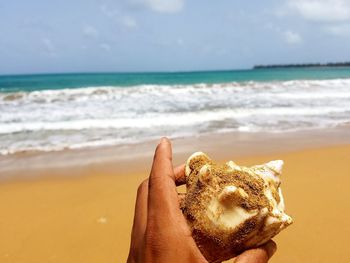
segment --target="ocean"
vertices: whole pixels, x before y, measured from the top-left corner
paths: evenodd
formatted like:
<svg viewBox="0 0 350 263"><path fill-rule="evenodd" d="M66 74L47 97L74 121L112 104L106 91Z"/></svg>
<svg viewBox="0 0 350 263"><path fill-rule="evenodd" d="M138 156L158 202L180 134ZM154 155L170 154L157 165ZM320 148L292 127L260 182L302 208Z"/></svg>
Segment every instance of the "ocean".
<svg viewBox="0 0 350 263"><path fill-rule="evenodd" d="M313 129L329 128L350 123L350 68L296 68L292 69L267 69L224 71L157 73L97 73L22 75L0 76L0 155L9 155L27 152L54 151L113 145L135 144L166 136L171 138L197 136L204 134L233 132L250 133L264 132L279 133Z"/></svg>

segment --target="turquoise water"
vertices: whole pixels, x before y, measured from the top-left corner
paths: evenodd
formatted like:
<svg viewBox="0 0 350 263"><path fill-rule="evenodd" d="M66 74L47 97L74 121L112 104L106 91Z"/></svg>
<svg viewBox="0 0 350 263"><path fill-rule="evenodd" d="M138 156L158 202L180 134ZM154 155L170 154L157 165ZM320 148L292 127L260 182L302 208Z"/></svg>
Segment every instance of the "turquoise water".
<svg viewBox="0 0 350 263"><path fill-rule="evenodd" d="M201 83L213 84L217 83L256 81L262 82L273 81L302 80L314 80L350 78L350 68L295 68L293 69L267 69L223 71L189 72L161 73L92 73L60 74L22 75L0 76L0 92L31 91L38 90L76 88L86 87L109 86L125 87L148 84L157 85L173 85L178 84L185 85Z"/></svg>

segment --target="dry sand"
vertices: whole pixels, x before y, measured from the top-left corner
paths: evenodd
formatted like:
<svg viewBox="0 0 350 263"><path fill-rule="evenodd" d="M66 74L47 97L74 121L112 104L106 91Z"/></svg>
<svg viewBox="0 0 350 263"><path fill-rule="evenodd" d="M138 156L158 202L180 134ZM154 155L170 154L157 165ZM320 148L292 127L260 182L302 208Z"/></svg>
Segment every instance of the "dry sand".
<svg viewBox="0 0 350 263"><path fill-rule="evenodd" d="M104 165L103 169L90 166L75 168L41 170L40 174L52 175L47 177L27 180L8 180L0 184L0 262L32 263L51 262L63 263L90 262L125 262L128 252L130 231L132 222L136 189L141 180L147 176L148 170L143 167L143 173L124 174L114 167ZM285 161L282 185L286 202L287 211L294 219L295 223L275 238L279 249L271 262L350 262L350 253L348 247L350 232L350 190L350 145L343 145L294 151L289 153L279 153L234 159L238 163L247 165L260 163L278 158ZM230 150L226 150L225 159L229 159ZM74 174L75 176L61 176Z"/></svg>

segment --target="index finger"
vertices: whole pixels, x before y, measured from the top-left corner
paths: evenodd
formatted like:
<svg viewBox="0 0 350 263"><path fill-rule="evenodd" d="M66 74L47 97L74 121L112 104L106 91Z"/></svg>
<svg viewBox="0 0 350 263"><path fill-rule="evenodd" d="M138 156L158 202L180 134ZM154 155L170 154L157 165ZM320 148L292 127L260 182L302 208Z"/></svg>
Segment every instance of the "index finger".
<svg viewBox="0 0 350 263"><path fill-rule="evenodd" d="M177 211L178 206L178 198L176 189L175 178L172 162L172 150L170 141L166 138L162 138L156 149L153 163L151 173L149 179L148 211L148 215L152 217L157 214L163 216L170 215L173 211Z"/></svg>

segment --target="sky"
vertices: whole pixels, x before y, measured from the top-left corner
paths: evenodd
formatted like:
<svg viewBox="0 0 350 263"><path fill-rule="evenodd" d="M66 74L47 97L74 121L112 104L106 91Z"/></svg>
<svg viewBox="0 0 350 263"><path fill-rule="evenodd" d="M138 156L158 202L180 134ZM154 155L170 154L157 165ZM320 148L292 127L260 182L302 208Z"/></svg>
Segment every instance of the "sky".
<svg viewBox="0 0 350 263"><path fill-rule="evenodd" d="M0 74L71 72L191 71L196 70L244 69L260 64L323 62L350 61L350 0L267 0L263 1L229 0L66 0L57 1L36 0L0 0Z"/></svg>

